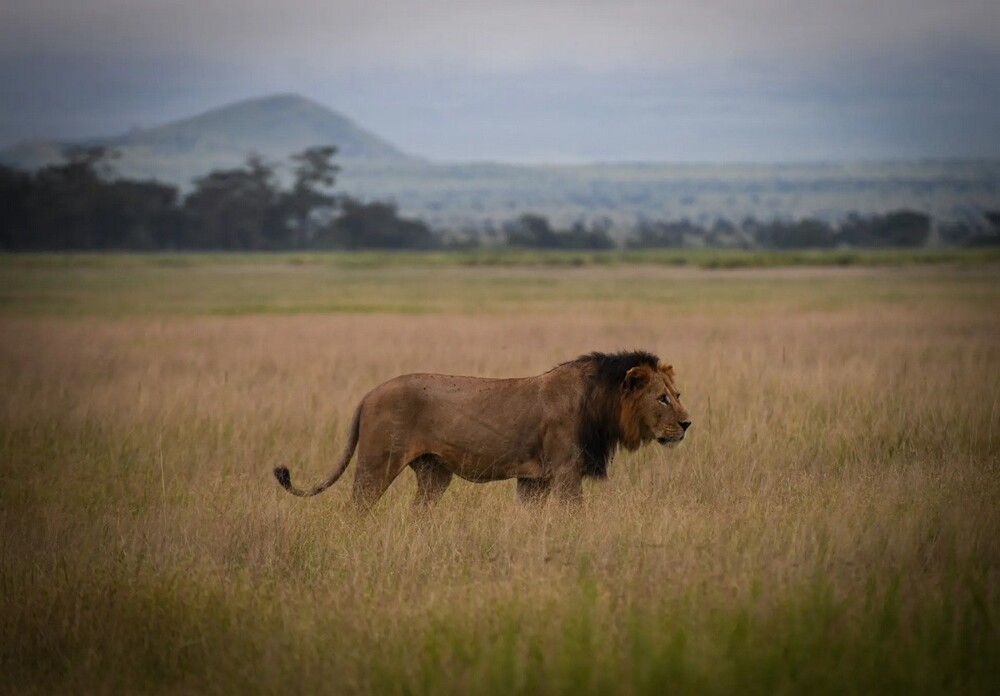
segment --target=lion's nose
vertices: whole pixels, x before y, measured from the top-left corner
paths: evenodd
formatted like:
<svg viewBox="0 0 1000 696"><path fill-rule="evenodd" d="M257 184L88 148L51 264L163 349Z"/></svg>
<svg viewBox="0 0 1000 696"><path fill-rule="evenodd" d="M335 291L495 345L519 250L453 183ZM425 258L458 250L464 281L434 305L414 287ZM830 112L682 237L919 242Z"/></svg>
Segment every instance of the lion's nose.
<svg viewBox="0 0 1000 696"><path fill-rule="evenodd" d="M685 432L688 428L689 428L692 422L693 421L687 420L683 420L685 421L680 421L679 424Z"/></svg>

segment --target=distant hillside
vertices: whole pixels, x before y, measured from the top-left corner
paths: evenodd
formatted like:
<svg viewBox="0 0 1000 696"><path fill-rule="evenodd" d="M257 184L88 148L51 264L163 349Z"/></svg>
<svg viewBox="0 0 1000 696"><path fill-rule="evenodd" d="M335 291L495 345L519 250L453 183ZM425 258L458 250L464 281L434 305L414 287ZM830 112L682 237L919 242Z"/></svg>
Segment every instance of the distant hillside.
<svg viewBox="0 0 1000 696"><path fill-rule="evenodd" d="M483 163L380 167L346 167L337 185L341 189L366 198L396 200L401 211L439 227L454 228L499 225L527 211L545 215L559 225L568 226L575 221L608 218L617 225L630 226L641 220L690 220L706 226L721 218L736 223L750 216L760 220L816 217L829 222L839 221L852 212L867 215L904 208L924 212L939 220L979 221L984 210L1000 210L1000 160L957 160L953 161L878 161L847 163L729 164L635 163L546 166L518 166Z"/></svg>
<svg viewBox="0 0 1000 696"><path fill-rule="evenodd" d="M0 152L0 162L21 168L32 169L58 161L66 148L79 145L100 144L112 147L121 154L114 167L121 176L136 178L154 178L184 186L214 168L235 166L245 160L248 153L255 152L270 160L283 160L293 153L310 146L333 144L339 148L338 158L342 163L361 162L369 164L418 164L420 160L405 153L336 112L308 99L293 95L277 95L243 101L206 112L196 116L148 129L137 130L117 137L74 142L43 141L20 144Z"/></svg>
<svg viewBox="0 0 1000 696"><path fill-rule="evenodd" d="M852 212L870 214L905 208L926 212L938 219L980 220L983 210L1000 210L1000 160L982 160L767 164L614 163L558 166L521 166L490 163L435 163L408 154L332 110L297 95L276 95L232 104L183 120L106 139L72 143L47 141L22 144L0 152L0 162L29 170L58 161L68 145L105 144L121 152L113 167L121 177L163 180L187 190L193 179L217 168L239 166L252 150L281 165L290 154L311 146L334 144L339 149L337 191L363 198L395 201L403 214L418 217L440 228L495 227L528 211L548 216L555 224L568 225L579 219L609 218L617 226L629 226L642 219L674 220L688 219L708 226L720 217L736 222L750 216L759 219L818 217L832 223Z"/></svg>

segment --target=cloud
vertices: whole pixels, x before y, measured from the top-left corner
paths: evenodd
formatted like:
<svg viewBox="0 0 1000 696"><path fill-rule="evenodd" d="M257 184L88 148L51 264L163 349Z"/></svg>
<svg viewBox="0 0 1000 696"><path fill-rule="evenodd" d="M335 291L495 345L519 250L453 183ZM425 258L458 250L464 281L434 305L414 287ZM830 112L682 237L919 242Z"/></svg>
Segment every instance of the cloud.
<svg viewBox="0 0 1000 696"><path fill-rule="evenodd" d="M993 0L850 0L804 3L798 0L676 2L657 0L494 1L470 0L294 0L283 3L260 0L7 0L0 10L0 144L31 137L108 134L169 121L237 99L293 90L320 100L417 154L452 159L814 159L890 156L1000 156L995 132L1000 132L1000 4Z"/></svg>
<svg viewBox="0 0 1000 696"><path fill-rule="evenodd" d="M163 0L159 2L132 0L8 0L0 30L0 43L10 52L30 52L45 48L67 52L130 55L151 53L187 55L265 68L276 64L299 70L325 66L333 72L362 69L463 67L491 71L519 71L537 68L574 67L595 71L725 62L731 59L820 61L859 50L918 51L924 42L939 36L978 47L997 46L1000 15L995 0L847 0L803 3L799 0L706 0L702 2L650 0L561 0L557 1L409 0L296 0L279 4L269 0Z"/></svg>

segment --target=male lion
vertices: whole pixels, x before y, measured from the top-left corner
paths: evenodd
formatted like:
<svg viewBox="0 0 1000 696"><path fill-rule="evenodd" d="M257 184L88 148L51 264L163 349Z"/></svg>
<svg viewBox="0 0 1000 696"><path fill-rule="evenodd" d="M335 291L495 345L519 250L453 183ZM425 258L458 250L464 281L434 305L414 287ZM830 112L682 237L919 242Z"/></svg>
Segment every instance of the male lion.
<svg viewBox="0 0 1000 696"><path fill-rule="evenodd" d="M539 376L508 379L492 379L431 374L408 374L386 381L364 397L353 414L349 440L339 464L326 481L305 492L293 486L286 466L273 471L280 485L297 496L317 495L339 480L357 447L358 461L352 499L360 508L374 504L403 469L409 465L417 476L416 504L430 504L439 500L455 474L474 483L517 478L517 494L520 501L542 501L552 489L563 500L580 500L584 476L605 478L608 463L617 445L633 451L650 440L672 445L682 440L691 422L673 382L674 370L650 353L638 351L609 354L594 352L562 364Z"/></svg>

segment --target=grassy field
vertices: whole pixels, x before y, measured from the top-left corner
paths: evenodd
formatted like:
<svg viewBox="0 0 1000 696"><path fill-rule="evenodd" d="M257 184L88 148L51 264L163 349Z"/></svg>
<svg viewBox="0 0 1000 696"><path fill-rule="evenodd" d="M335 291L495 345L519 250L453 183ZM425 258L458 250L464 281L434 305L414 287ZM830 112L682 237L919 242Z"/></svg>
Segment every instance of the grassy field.
<svg viewBox="0 0 1000 696"><path fill-rule="evenodd" d="M338 261L335 257L39 257L0 257L0 691L61 693L195 692L440 694L879 693L997 693L1000 679L1000 268L987 261L921 265L723 270L631 263L532 267ZM413 370L509 377L537 373L586 351L646 347L674 364L694 425L681 447L618 454L608 481L587 483L583 506L520 509L511 483L455 483L432 512L412 511L413 475L405 471L371 515L349 509L350 476L316 499L296 499L278 488L270 469L285 463L301 485L317 481L333 467L356 401L381 380Z"/></svg>
<svg viewBox="0 0 1000 696"><path fill-rule="evenodd" d="M319 251L262 253L256 252L230 252L84 253L0 254L0 269L141 268L229 267L250 265L327 266L343 269L472 267L566 267L631 265L688 267L711 269L848 266L885 267L933 264L972 265L1000 262L1000 247L960 248L811 249L786 251L701 248L670 248L631 250L539 250L501 247L466 250L426 251Z"/></svg>

